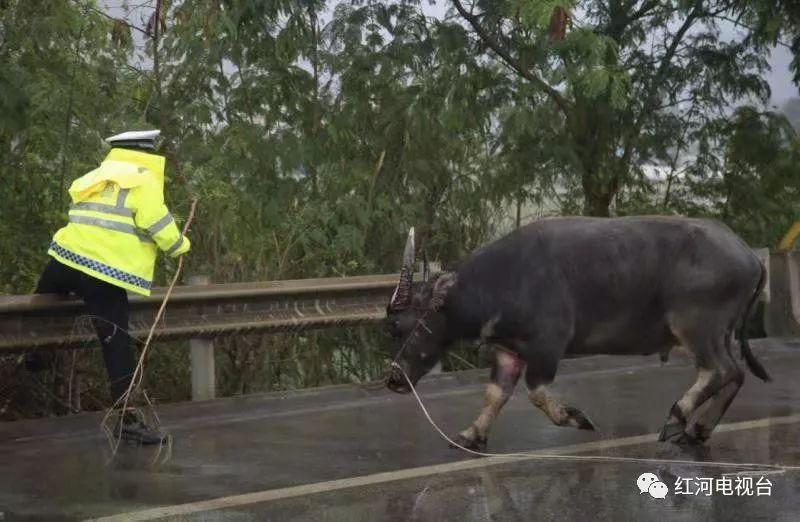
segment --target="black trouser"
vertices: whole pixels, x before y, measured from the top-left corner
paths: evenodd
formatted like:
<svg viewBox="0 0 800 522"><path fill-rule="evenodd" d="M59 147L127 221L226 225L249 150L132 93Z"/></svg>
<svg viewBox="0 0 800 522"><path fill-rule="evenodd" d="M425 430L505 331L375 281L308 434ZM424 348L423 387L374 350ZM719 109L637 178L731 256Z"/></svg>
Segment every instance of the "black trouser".
<svg viewBox="0 0 800 522"><path fill-rule="evenodd" d="M104 359L111 385L112 400L116 401L128 388L135 366L134 354L127 331L128 327L129 304L126 290L78 271L51 258L40 278L35 291L39 294L66 294L73 293L80 297L84 302L102 346Z"/></svg>

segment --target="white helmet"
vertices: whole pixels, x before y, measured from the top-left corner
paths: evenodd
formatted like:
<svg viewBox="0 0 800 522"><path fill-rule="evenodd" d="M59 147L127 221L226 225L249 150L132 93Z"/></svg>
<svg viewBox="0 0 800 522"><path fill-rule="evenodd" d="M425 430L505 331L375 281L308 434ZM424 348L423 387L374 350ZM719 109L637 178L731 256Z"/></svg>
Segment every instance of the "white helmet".
<svg viewBox="0 0 800 522"><path fill-rule="evenodd" d="M155 140L160 134L161 130L149 130L145 131L129 131L106 138L105 141L113 147L151 150L155 150Z"/></svg>

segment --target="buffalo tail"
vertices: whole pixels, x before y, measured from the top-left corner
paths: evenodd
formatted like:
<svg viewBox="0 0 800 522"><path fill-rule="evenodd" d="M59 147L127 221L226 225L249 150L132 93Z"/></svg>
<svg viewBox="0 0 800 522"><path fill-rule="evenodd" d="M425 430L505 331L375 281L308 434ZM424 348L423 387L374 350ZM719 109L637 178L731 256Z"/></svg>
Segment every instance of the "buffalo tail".
<svg viewBox="0 0 800 522"><path fill-rule="evenodd" d="M766 281L766 269L759 259L759 264L761 268L761 276L755 292L748 305L743 315L738 333L741 347L741 354L751 372L757 377L766 382L771 381L771 377L759 360L755 356L752 351L747 338L746 328L748 319L762 291Z"/></svg>

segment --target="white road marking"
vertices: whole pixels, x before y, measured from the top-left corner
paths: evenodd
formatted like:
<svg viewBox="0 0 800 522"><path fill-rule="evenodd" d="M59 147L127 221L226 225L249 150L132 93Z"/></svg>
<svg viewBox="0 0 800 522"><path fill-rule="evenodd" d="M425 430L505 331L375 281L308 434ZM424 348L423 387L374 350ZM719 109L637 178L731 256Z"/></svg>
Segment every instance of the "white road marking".
<svg viewBox="0 0 800 522"><path fill-rule="evenodd" d="M182 516L209 511L244 506L309 495L404 480L415 479L440 474L486 468L515 462L558 458L585 459L592 462L603 461L657 462L667 463L672 461L658 459L571 455L575 453L626 447L655 441L657 433L568 445L542 450L529 456L517 455L513 457L487 457L392 471L283 488L273 489L200 501L136 511L95 519L102 522L121 521L140 521ZM800 414L767 418L719 425L714 433L730 432L792 424L800 422ZM675 464L692 464L704 467L781 467L793 471L800 470L799 466L782 466L773 464L706 462L694 462L674 460ZM760 474L778 472L785 470L765 471Z"/></svg>
<svg viewBox="0 0 800 522"><path fill-rule="evenodd" d="M786 470L782 469L780 470L771 470L767 471L761 470L752 470L742 471L731 473L723 473L722 476L757 476L780 475L785 474Z"/></svg>

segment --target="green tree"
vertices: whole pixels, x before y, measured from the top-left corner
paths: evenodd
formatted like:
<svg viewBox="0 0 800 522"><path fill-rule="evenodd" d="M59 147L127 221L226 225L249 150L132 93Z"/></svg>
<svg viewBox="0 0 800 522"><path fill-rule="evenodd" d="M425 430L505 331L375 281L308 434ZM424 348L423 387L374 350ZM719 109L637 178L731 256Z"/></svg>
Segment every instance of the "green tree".
<svg viewBox="0 0 800 522"><path fill-rule="evenodd" d="M130 7L137 13L117 20L91 0L0 1L0 292L29 292L44 262L48 238L65 221L68 182L95 166L102 154L102 138L128 128L161 128L166 141L168 203L180 222L194 197L201 199L192 230L193 250L187 261L187 274L207 274L217 283L395 272L408 226L418 226L422 254L450 265L498 234L502 226L522 224L524 207L533 202L561 213L618 214L673 212L721 217L754 244L773 243L796 212L798 141L783 118L762 110L769 93L761 75L774 35L789 39L794 26L782 19L777 30L750 4L698 1L463 2L457 0L443 21L427 17L421 1L221 0L158 0ZM333 331L235 337L217 341L221 395L374 379L384 369L386 340L378 328L361 327ZM185 351L163 347L152 352L146 383L159 400L181 400L189 395ZM48 397L67 394L55 383L47 393L1 367L3 383L16 383L18 401L9 408L5 390L0 397L14 417L49 410ZM105 377L95 351L75 352L85 408L104 406ZM719 27L740 14L747 37L720 42ZM160 263L156 280L163 285L175 264ZM666 180L655 182L647 173L655 165L667 171ZM471 364L481 363L475 349L459 352Z"/></svg>
<svg viewBox="0 0 800 522"><path fill-rule="evenodd" d="M686 172L682 199L675 203L687 213L718 217L733 228L751 244L774 247L789 227L800 215L800 161L800 139L784 115L758 111L750 107L740 108L731 118L720 118L708 126L698 137L698 159Z"/></svg>
<svg viewBox="0 0 800 522"><path fill-rule="evenodd" d="M686 144L675 139L677 129L698 128L705 124L708 114L717 113L738 100L750 98L765 101L769 91L761 76L766 66L765 49L748 39L725 41L719 39L719 25L732 10L729 1L619 1L615 0L563 2L477 1L470 5L453 0L454 8L473 29L479 49L485 47L517 78L550 103L552 111L546 122L558 131L560 142L568 144L570 162L563 162L561 176L578 178L583 194L583 212L591 215L608 216L614 198L623 186L642 180L642 165L669 160L670 151ZM568 23L568 10L581 18Z"/></svg>
<svg viewBox="0 0 800 522"><path fill-rule="evenodd" d="M0 202L0 251L13 255L13 262L0 265L0 292L26 292L32 290L32 282L42 266L50 235L64 222L68 201L66 190L71 180L91 169L97 160L102 138L131 120L131 107L137 103L130 96L129 85L130 73L126 66L126 48L111 39L112 21L81 4L56 0L34 2L10 0L0 3Z"/></svg>
<svg viewBox="0 0 800 522"><path fill-rule="evenodd" d="M800 84L800 4L792 0L739 0L733 4L736 15L736 23L750 32L750 36L754 41L766 46L784 45L790 48L794 55L791 67L794 73L794 80L796 84ZM783 39L787 39L789 43L784 42Z"/></svg>

